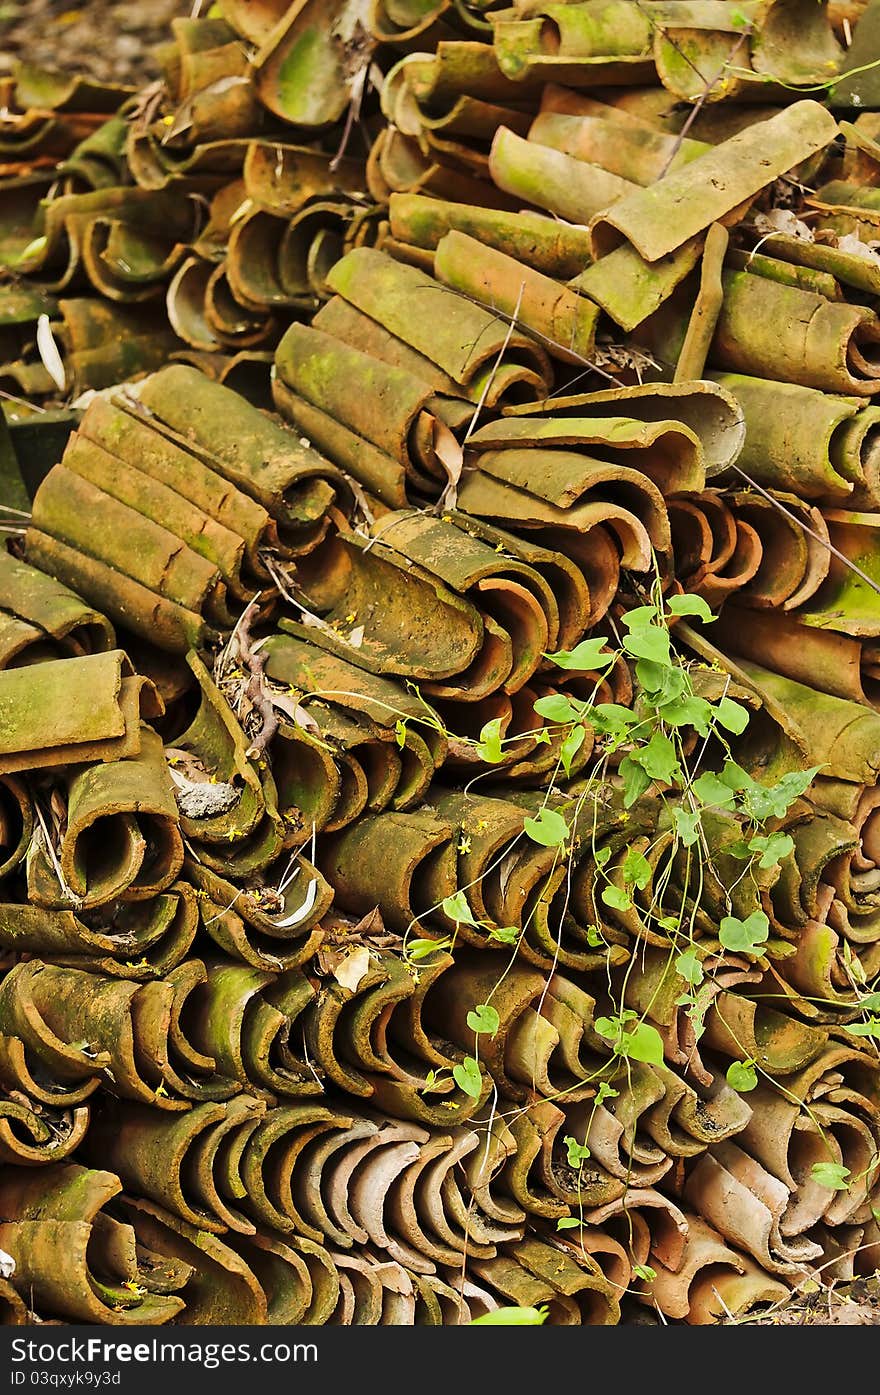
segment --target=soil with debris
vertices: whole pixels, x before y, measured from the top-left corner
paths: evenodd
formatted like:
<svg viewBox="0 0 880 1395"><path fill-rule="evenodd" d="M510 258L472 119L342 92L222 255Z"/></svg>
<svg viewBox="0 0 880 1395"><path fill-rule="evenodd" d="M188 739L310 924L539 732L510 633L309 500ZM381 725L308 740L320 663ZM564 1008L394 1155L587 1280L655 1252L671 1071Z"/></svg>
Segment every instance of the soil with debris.
<svg viewBox="0 0 880 1395"><path fill-rule="evenodd" d="M880 1273L867 1277L861 1277L849 1283L824 1287L816 1286L813 1292L795 1293L788 1303L770 1309L764 1316L748 1319L748 1325L783 1326L880 1325Z"/></svg>
<svg viewBox="0 0 880 1395"><path fill-rule="evenodd" d="M91 0L76 6L51 0L0 0L0 75L10 71L16 59L64 71L83 72L100 81L112 81L137 86L158 76L159 69L152 52L155 46L170 39L169 24L173 18L193 12L193 0L183 4L178 0Z"/></svg>

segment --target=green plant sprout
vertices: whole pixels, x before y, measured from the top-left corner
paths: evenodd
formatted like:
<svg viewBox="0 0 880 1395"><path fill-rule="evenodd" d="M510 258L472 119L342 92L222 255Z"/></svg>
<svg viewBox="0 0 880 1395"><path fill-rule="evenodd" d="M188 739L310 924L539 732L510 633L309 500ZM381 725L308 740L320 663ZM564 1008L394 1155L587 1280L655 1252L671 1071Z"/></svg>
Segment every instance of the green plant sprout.
<svg viewBox="0 0 880 1395"><path fill-rule="evenodd" d="M553 746L556 761L539 807L523 815L521 837L554 853L547 886L561 864L568 868L587 854L596 868L595 924L586 928L587 945L598 950L609 948L601 908L618 917L638 915L644 932L668 946L669 965L681 989L675 1002L688 1016L695 1042L704 1032L706 956L725 952L763 964L775 945L763 897L780 865L794 853L794 841L781 825L819 772L819 767L790 771L770 785L758 781L735 760L729 742L747 732L750 710L730 695L730 677L715 698L698 689L693 678L707 668L682 658L674 643L675 623L690 619L708 626L715 618L704 599L690 594L664 597L659 573L641 603L621 616L615 643L604 636L584 639L573 648L544 655L560 671L593 677L593 690L586 698L559 691L539 698L533 706L541 726L506 738L499 718L485 723L476 739L456 736L484 765L483 779L508 760L508 749L525 735ZM588 1140L595 1110L620 1093L604 1076L617 1071L630 1082L634 1063L664 1068L664 1041L650 1017L653 1000L638 1012L627 1004L627 989L639 963L632 955L608 1007L591 1025L609 1053L592 1082L596 1088L583 1138L564 1135L565 1159L580 1184L592 1156ZM461 926L481 931L488 945L509 950L511 966L528 926L496 926L477 919L468 896L472 882L434 906L454 928L451 934L419 937L415 921L404 935L404 956L414 972L433 955L453 950ZM597 798L606 790L616 790L624 822L646 797L660 802L656 837L634 841L614 862L612 849L596 841ZM486 1089L479 1044L501 1028L493 989L466 1013L475 1046L451 1070L456 1086L475 1101ZM861 963L846 944L842 953L862 1016L842 1029L877 1050L880 1042L880 991L870 991ZM746 1095L763 1082L803 1108L824 1138L823 1124L740 1044L741 1059L732 1061L724 1074L729 1088ZM828 1144L829 1159L812 1165L812 1180L831 1191L846 1190L880 1163L877 1158L856 1178ZM607 675L623 660L631 666L635 685L632 706L600 699ZM698 917L701 894L710 883L726 909L712 935ZM426 703L424 717L397 713L394 729L399 746L404 744L409 723L423 724L449 735ZM557 1232L575 1231L584 1225L584 1205L557 1220ZM500 1309L478 1321L515 1324L517 1309ZM593 759L588 773L573 775L576 759L587 743ZM650 1265L635 1263L632 1275L646 1285L656 1277ZM423 1088L434 1089L443 1072L432 1071ZM458 851L470 852L470 841L462 833Z"/></svg>

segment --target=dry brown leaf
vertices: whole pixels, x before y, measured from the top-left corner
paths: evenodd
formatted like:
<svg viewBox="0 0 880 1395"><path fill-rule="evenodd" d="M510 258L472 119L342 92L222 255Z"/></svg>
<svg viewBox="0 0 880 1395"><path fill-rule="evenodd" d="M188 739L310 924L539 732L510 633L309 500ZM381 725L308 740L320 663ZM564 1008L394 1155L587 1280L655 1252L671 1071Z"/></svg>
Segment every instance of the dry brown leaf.
<svg viewBox="0 0 880 1395"><path fill-rule="evenodd" d="M762 237L780 233L808 242L814 242L814 234L807 224L802 221L789 209L776 208L765 214L760 213L755 216L754 223L755 230Z"/></svg>
<svg viewBox="0 0 880 1395"><path fill-rule="evenodd" d="M318 723L314 719L292 694L285 693L267 684L265 688L266 693L273 706L290 718L294 724L304 730L316 732L320 730Z"/></svg>
<svg viewBox="0 0 880 1395"><path fill-rule="evenodd" d="M499 872L499 881L502 897L506 895L506 888L513 871L519 860L520 854L517 849L514 849L506 855L500 865Z"/></svg>
<svg viewBox="0 0 880 1395"><path fill-rule="evenodd" d="M850 233L837 238L836 244L837 250L880 267L880 253L878 249L880 244L863 242L857 235Z"/></svg>
<svg viewBox="0 0 880 1395"><path fill-rule="evenodd" d="M343 472L346 481L353 494L356 508L362 517L368 528L372 527L375 522L375 517L370 507L366 493L360 483L347 473Z"/></svg>
<svg viewBox="0 0 880 1395"><path fill-rule="evenodd" d="M364 937L388 934L378 905L365 915L354 925L349 933L353 937L359 936Z"/></svg>
<svg viewBox="0 0 880 1395"><path fill-rule="evenodd" d="M449 428L442 422L436 421L434 425L433 442L434 450L448 477L448 482L441 497L440 506L444 509L451 509L456 507L459 483L463 469L464 455L462 448Z"/></svg>
<svg viewBox="0 0 880 1395"><path fill-rule="evenodd" d="M49 318L47 314L42 314L38 317L36 336L36 345L43 364L59 391L64 392L66 388L66 375L63 362L51 329Z"/></svg>
<svg viewBox="0 0 880 1395"><path fill-rule="evenodd" d="M370 963L370 952L366 946L362 946L345 955L332 970L333 976L341 986L354 993L369 971Z"/></svg>

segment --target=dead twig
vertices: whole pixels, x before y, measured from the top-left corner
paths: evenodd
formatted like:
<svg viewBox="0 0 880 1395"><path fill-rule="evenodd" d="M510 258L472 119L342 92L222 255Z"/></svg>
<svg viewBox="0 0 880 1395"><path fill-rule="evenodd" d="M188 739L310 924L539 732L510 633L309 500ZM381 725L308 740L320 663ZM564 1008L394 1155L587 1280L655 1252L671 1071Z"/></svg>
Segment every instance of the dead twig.
<svg viewBox="0 0 880 1395"><path fill-rule="evenodd" d="M253 738L248 752L249 756L259 755L265 750L277 731L279 723L276 709L266 688L264 672L265 666L265 655L254 648L251 642L251 626L256 613L257 601L256 597L246 608L236 629L235 642L240 661L250 675L245 694L261 718L261 726Z"/></svg>
<svg viewBox="0 0 880 1395"><path fill-rule="evenodd" d="M875 581L855 563L841 552L829 541L817 533L782 504L773 494L762 487L737 465L733 463L730 468L742 477L750 487L771 503L776 509L829 552L839 561L857 576L877 594L880 595L880 585Z"/></svg>
<svg viewBox="0 0 880 1395"><path fill-rule="evenodd" d="M739 36L721 68L715 75L704 80L704 89L697 99L676 138L675 144L658 177L662 179L668 172L683 143L705 104L714 85L727 74L746 38L751 36L753 27L749 26ZM666 34L667 39L683 58L685 56L677 44ZM696 66L691 63L691 67L697 72Z"/></svg>

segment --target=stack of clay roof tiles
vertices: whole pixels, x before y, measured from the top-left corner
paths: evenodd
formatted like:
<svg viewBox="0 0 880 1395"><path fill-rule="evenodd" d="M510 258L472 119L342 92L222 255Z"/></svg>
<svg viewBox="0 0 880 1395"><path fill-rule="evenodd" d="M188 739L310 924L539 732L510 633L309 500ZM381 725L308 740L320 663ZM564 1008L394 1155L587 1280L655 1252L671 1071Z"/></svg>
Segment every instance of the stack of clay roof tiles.
<svg viewBox="0 0 880 1395"><path fill-rule="evenodd" d="M847 1279L879 1267L880 1066L871 1000L880 971L880 212L880 6L796 0L522 0L513 7L445 0L219 0L207 18L174 21L160 81L140 94L22 67L1 85L0 479L7 548L0 557L0 1136L0 1322L457 1324L504 1306L544 1307L549 1323L716 1322L781 1302L805 1279ZM710 829L719 877L695 889L675 851L670 794L658 779L629 807L600 735L566 751L551 699L638 700L630 663L562 669L547 657L595 637L616 653L621 624L652 587L705 600L718 618L675 625L675 646L699 693L736 696L752 718L730 750L757 780L816 767L814 780L775 826L791 850L745 881L727 851L740 829L722 810ZM652 913L659 863L668 856L666 897L688 906L702 981L687 1012L671 934ZM596 1024L617 1003L661 1034L664 1062L623 1059ZM733 953L718 938L729 909L768 916L768 942ZM572 834L568 858L522 834L540 808L563 811ZM636 847L649 873L625 907L602 898ZM727 1082L732 1062L754 1064L759 1082L743 1093ZM491 1001L495 1018L475 1049L474 1009ZM823 1162L849 1185L821 1182Z"/></svg>

